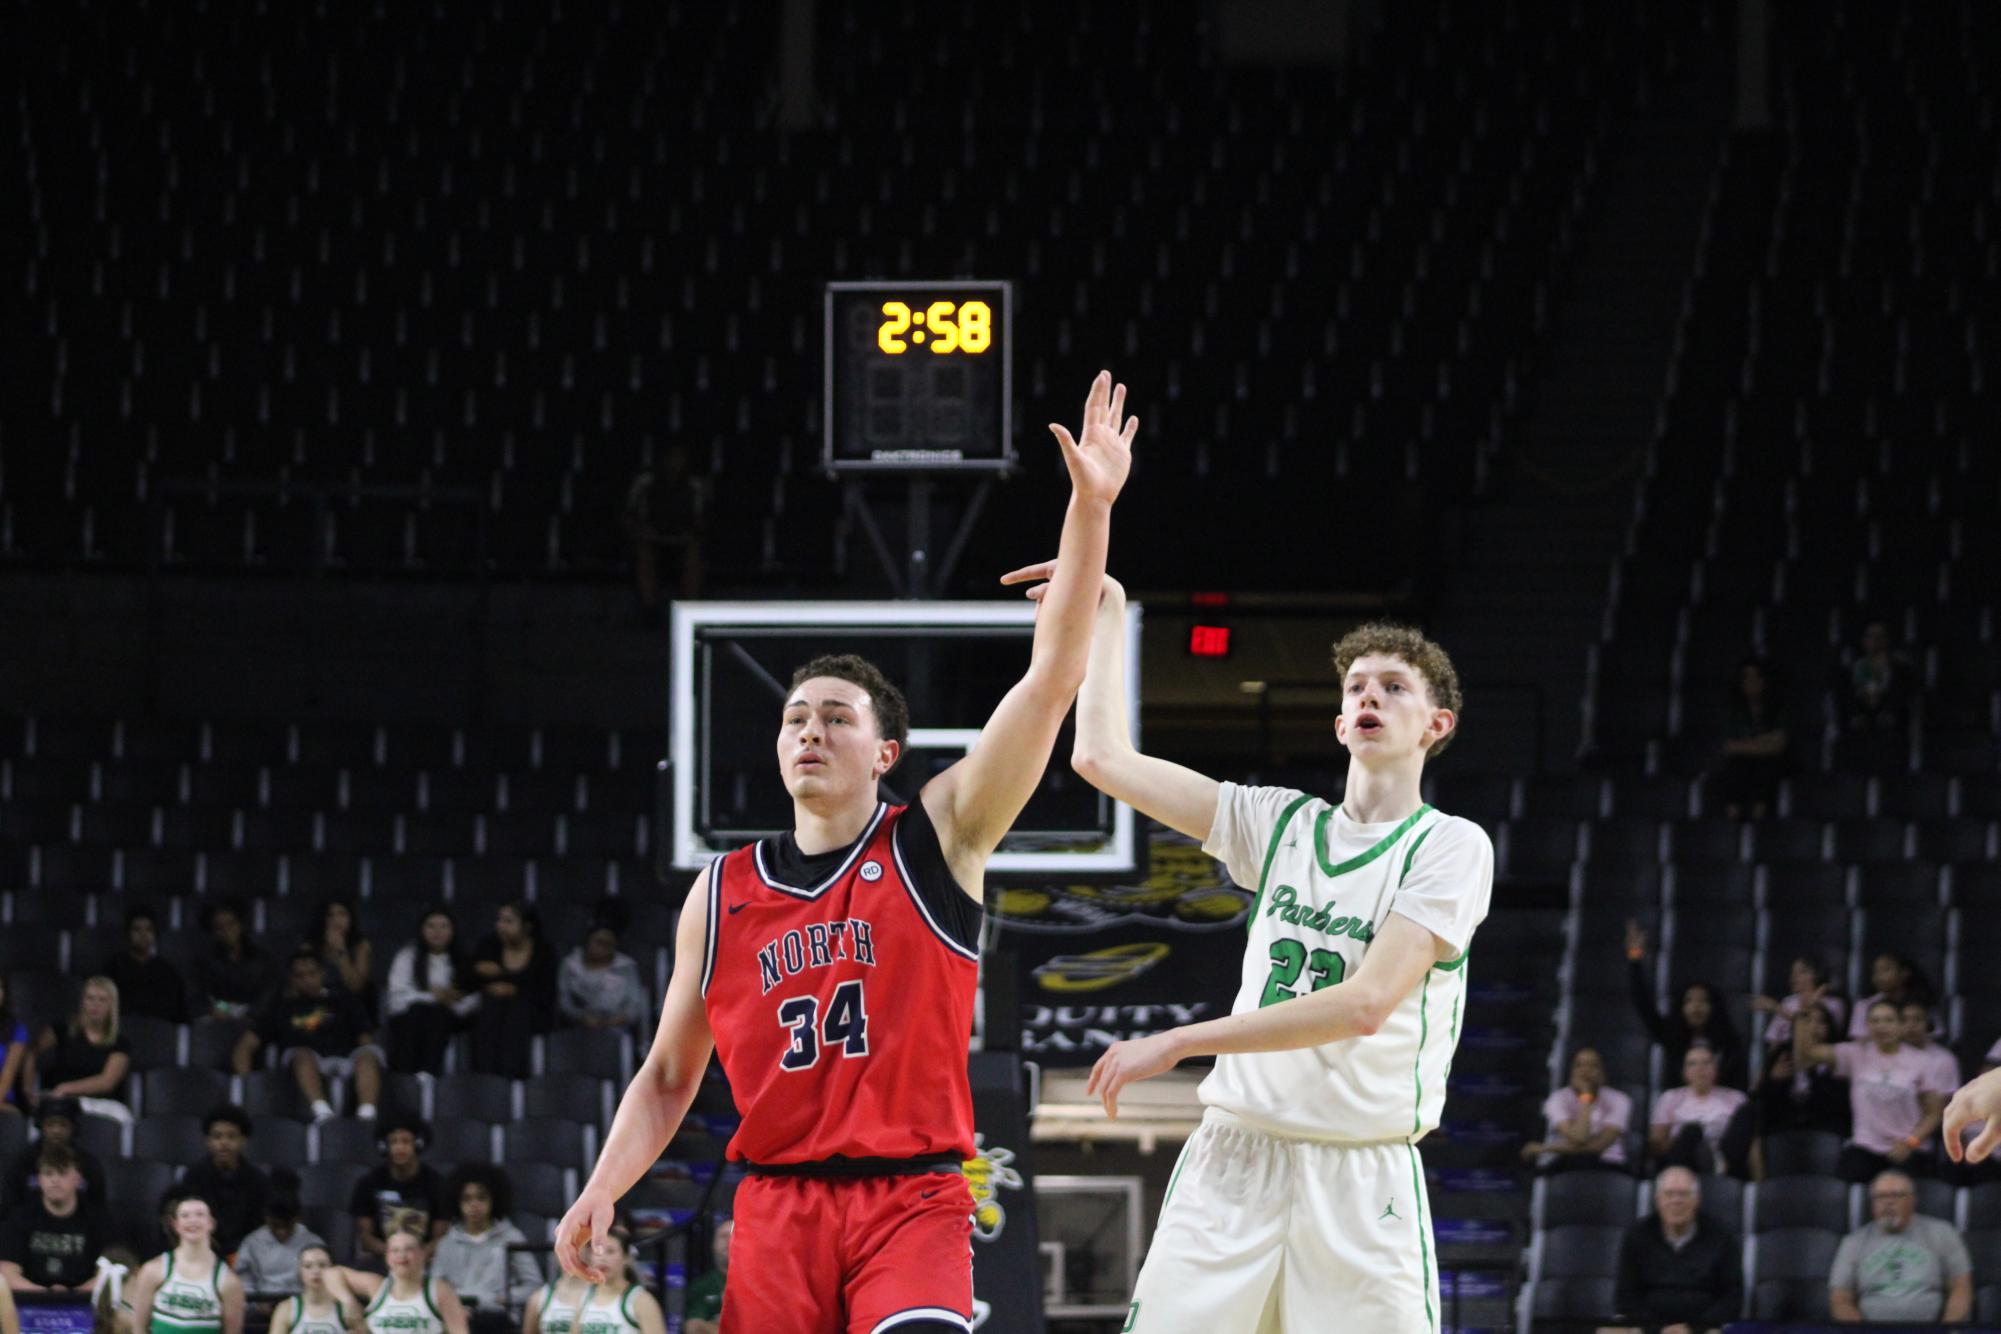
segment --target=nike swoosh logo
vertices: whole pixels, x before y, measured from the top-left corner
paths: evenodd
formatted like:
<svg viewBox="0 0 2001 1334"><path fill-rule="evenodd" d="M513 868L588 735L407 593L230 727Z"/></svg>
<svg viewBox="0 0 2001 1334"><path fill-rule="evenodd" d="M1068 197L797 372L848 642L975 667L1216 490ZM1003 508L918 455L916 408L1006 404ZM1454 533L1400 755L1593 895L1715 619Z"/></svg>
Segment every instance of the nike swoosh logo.
<svg viewBox="0 0 2001 1334"><path fill-rule="evenodd" d="M920 1192L919 1199L929 1199L940 1192L937 1188L932 1190Z"/></svg>
<svg viewBox="0 0 2001 1334"><path fill-rule="evenodd" d="M728 914L733 915L749 905L746 903L737 903L727 907Z"/></svg>

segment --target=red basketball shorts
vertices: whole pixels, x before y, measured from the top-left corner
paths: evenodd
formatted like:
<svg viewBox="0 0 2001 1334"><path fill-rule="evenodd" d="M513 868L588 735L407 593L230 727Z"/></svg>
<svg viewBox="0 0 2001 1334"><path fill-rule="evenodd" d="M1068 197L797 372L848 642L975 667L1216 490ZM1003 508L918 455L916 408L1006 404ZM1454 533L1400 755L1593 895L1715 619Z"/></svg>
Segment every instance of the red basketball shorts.
<svg viewBox="0 0 2001 1334"><path fill-rule="evenodd" d="M922 1319L954 1322L969 1330L972 1305L971 1196L963 1175L944 1173L843 1179L750 1175L737 1190L730 1265L721 1314L721 1334L892 1334L899 1325Z"/></svg>

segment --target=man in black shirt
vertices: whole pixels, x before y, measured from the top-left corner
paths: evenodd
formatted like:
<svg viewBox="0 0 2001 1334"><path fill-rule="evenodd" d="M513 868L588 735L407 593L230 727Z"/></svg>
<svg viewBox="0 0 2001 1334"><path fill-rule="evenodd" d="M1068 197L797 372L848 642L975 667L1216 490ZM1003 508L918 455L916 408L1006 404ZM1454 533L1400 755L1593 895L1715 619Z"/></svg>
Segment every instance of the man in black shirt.
<svg viewBox="0 0 2001 1334"><path fill-rule="evenodd" d="M113 980L119 989L121 1012L126 1015L150 1016L178 1024L189 1022L185 982L176 967L157 953L157 919L152 908L140 904L128 910L125 917L127 949L106 962L100 972Z"/></svg>
<svg viewBox="0 0 2001 1334"><path fill-rule="evenodd" d="M373 1120L380 1091L383 1052L374 1043L369 1021L358 999L344 992L331 992L325 985L324 965L311 945L296 950L289 963L287 984L282 993L263 1008L254 1026L243 1034L233 1054L233 1068L240 1074L250 1073L255 1052L265 1043L277 1044L319 1123L335 1114L326 1096L327 1077L352 1077L357 1103L356 1116Z"/></svg>
<svg viewBox="0 0 2001 1334"><path fill-rule="evenodd" d="M1699 1220L1700 1187L1696 1175L1684 1167L1663 1169L1654 1183L1655 1216L1631 1224L1621 1246L1615 1294L1616 1311L1625 1319L1650 1328L1678 1324L1697 1330L1713 1329L1738 1318L1742 1303L1740 1249L1736 1238L1726 1230Z"/></svg>
<svg viewBox="0 0 2001 1334"><path fill-rule="evenodd" d="M0 1178L0 1221L24 1205L40 1200L39 1158L43 1148L57 1146L68 1148L76 1159L82 1178L81 1195L85 1204L101 1204L105 1197L105 1172L97 1157L75 1144L75 1132L83 1112L77 1099L69 1097L44 1097L35 1111L40 1140L22 1148L5 1167L5 1176Z"/></svg>
<svg viewBox="0 0 2001 1334"><path fill-rule="evenodd" d="M414 1117L391 1117L383 1124L381 1143L386 1161L356 1182L349 1207L355 1223L355 1245L358 1256L385 1257L388 1238L401 1227L413 1227L428 1238L427 1254L450 1227L451 1209L440 1175L420 1159L428 1137L428 1126Z"/></svg>
<svg viewBox="0 0 2001 1334"><path fill-rule="evenodd" d="M233 1254L250 1231L262 1224L271 1187L266 1173L243 1157L253 1122L242 1108L226 1103L210 1110L205 1117L207 1156L183 1169L178 1185L182 1192L198 1195L209 1203L215 1218L214 1250L223 1255Z"/></svg>
<svg viewBox="0 0 2001 1334"><path fill-rule="evenodd" d="M91 1291L97 1276L96 1261L110 1238L100 1210L85 1206L78 1195L81 1178L74 1155L65 1146L43 1146L37 1165L42 1199L14 1211L0 1230L0 1276L13 1291Z"/></svg>

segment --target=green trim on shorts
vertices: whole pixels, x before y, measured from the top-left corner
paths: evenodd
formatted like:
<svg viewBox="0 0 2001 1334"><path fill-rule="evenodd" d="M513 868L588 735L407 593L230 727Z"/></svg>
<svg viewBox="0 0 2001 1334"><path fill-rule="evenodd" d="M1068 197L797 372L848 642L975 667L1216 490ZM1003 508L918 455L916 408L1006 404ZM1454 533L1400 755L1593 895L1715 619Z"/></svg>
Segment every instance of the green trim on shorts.
<svg viewBox="0 0 2001 1334"><path fill-rule="evenodd" d="M1193 1135L1189 1140L1184 1142L1184 1147L1178 1159L1163 1199L1161 1215L1163 1218L1180 1174L1185 1166L1186 1157L1193 1143Z"/></svg>
<svg viewBox="0 0 2001 1334"><path fill-rule="evenodd" d="M1416 1202L1415 1215L1423 1260L1422 1281L1424 1286L1426 1318L1430 1329L1437 1331L1437 1319L1431 1303L1429 1289L1431 1278L1429 1250L1429 1224L1425 1217L1427 1209L1421 1171L1414 1146L1407 1144L1406 1148L1411 1162L1414 1195Z"/></svg>

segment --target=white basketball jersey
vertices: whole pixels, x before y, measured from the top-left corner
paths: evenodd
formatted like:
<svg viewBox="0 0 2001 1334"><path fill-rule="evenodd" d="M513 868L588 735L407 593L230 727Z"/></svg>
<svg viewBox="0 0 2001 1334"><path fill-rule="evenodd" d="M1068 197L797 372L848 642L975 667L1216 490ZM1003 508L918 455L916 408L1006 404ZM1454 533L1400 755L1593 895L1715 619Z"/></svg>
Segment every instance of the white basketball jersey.
<svg viewBox="0 0 2001 1334"><path fill-rule="evenodd" d="M1458 951L1452 959L1431 968L1376 1033L1305 1049L1221 1056L1200 1089L1201 1099L1273 1134L1352 1143L1415 1142L1436 1127L1445 1097L1446 1076L1465 1017L1468 945L1492 898L1492 845L1479 826L1424 806L1402 821L1359 825L1335 805L1294 791L1224 784L1206 850L1225 861L1238 884L1255 891L1235 1013L1251 1011L1340 983L1360 966L1371 942L1393 911L1427 928Z"/></svg>

